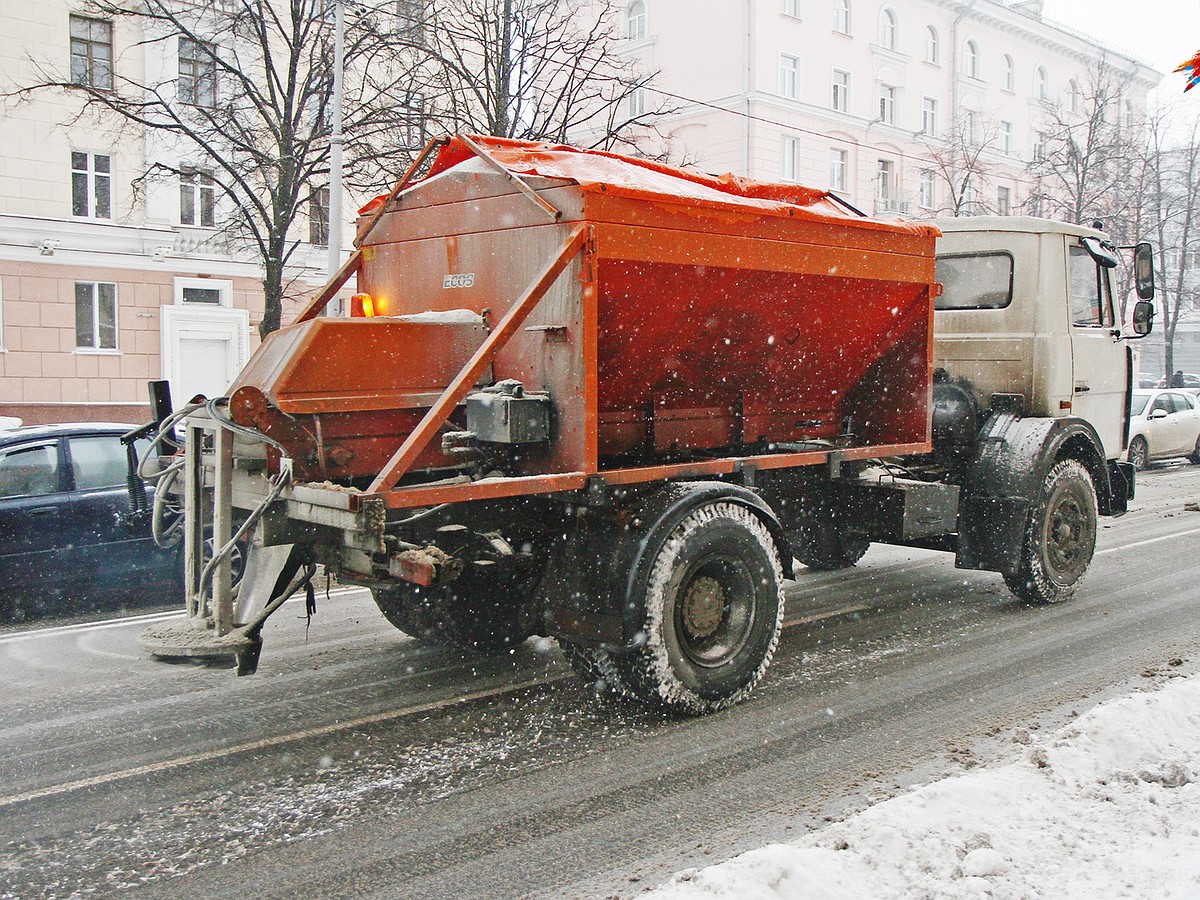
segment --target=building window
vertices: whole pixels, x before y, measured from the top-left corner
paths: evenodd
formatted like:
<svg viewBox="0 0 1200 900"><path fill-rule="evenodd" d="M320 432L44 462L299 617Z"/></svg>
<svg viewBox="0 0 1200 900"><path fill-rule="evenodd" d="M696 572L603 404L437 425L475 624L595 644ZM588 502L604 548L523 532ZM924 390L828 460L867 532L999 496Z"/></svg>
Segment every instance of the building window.
<svg viewBox="0 0 1200 900"><path fill-rule="evenodd" d="M795 99L798 95L799 58L785 53L780 55L779 92L782 96Z"/></svg>
<svg viewBox="0 0 1200 900"><path fill-rule="evenodd" d="M71 155L72 163L72 214L77 217L104 219L112 219L111 178L111 160L109 156L74 150Z"/></svg>
<svg viewBox="0 0 1200 900"><path fill-rule="evenodd" d="M116 285L110 283L75 282L76 334L76 348L83 349L116 350L117 341Z"/></svg>
<svg viewBox="0 0 1200 900"><path fill-rule="evenodd" d="M1014 145L1014 130L1013 123L1009 121L1001 121L999 125L998 138L1000 151L1007 154L1012 154Z"/></svg>
<svg viewBox="0 0 1200 900"><path fill-rule="evenodd" d="M206 278L181 278L174 279L174 305L218 306L228 308L232 307L232 281Z"/></svg>
<svg viewBox="0 0 1200 900"><path fill-rule="evenodd" d="M964 215L969 216L977 215L978 209L978 196L975 187L968 182L964 187L963 191L962 204L961 210Z"/></svg>
<svg viewBox="0 0 1200 900"><path fill-rule="evenodd" d="M977 143L977 116L975 112L970 110L965 110L962 115L962 138L967 146L975 146Z"/></svg>
<svg viewBox="0 0 1200 900"><path fill-rule="evenodd" d="M180 102L202 108L214 108L216 104L216 71L213 47L181 36L179 44L177 95Z"/></svg>
<svg viewBox="0 0 1200 900"><path fill-rule="evenodd" d="M646 91L639 87L632 90L628 96L628 111L630 119L636 119L644 115L646 110Z"/></svg>
<svg viewBox="0 0 1200 900"><path fill-rule="evenodd" d="M629 5L627 12L627 24L626 33L627 39L632 41L645 39L647 32L646 9L645 3L637 0Z"/></svg>
<svg viewBox="0 0 1200 900"><path fill-rule="evenodd" d="M939 42L937 30L931 26L927 26L925 30L924 43L924 61L935 64L939 62Z"/></svg>
<svg viewBox="0 0 1200 900"><path fill-rule="evenodd" d="M1007 216L1011 214L1011 190L1007 187L998 187L997 192L997 214L1003 216Z"/></svg>
<svg viewBox="0 0 1200 900"><path fill-rule="evenodd" d="M895 118L896 96L897 90L894 86L879 84L879 119L882 123L889 124L895 124Z"/></svg>
<svg viewBox="0 0 1200 900"><path fill-rule="evenodd" d="M1131 128L1134 124L1134 112L1132 103L1129 101L1125 101L1122 105L1122 119L1121 123L1124 128Z"/></svg>
<svg viewBox="0 0 1200 900"><path fill-rule="evenodd" d="M1049 92L1048 77L1045 67L1039 66L1035 69L1034 76L1034 94L1036 100L1043 101L1047 101Z"/></svg>
<svg viewBox="0 0 1200 900"><path fill-rule="evenodd" d="M933 195L934 189L934 174L932 170L927 169L920 171L918 198L919 205L924 209L932 209L934 205Z"/></svg>
<svg viewBox="0 0 1200 900"><path fill-rule="evenodd" d="M799 143L797 138L793 136L783 136L781 142L781 176L784 181L793 182L797 180L798 172Z"/></svg>
<svg viewBox="0 0 1200 900"><path fill-rule="evenodd" d="M838 33L849 34L850 30L850 13L849 0L834 0L833 25L833 30Z"/></svg>
<svg viewBox="0 0 1200 900"><path fill-rule="evenodd" d="M71 15L70 22L71 83L100 89L111 90L113 85L112 64L113 51L112 24L108 21Z"/></svg>
<svg viewBox="0 0 1200 900"><path fill-rule="evenodd" d="M397 34L401 39L413 43L423 43L423 29L424 21L423 10L424 4L423 0L397 0L396 13L397 22L396 27Z"/></svg>
<svg viewBox="0 0 1200 900"><path fill-rule="evenodd" d="M928 97L924 97L922 103L922 132L930 136L936 136L938 133L938 102L936 98Z"/></svg>
<svg viewBox="0 0 1200 900"><path fill-rule="evenodd" d="M964 49L964 74L968 77L978 79L980 70L978 45L972 40L968 40L965 44Z"/></svg>
<svg viewBox="0 0 1200 900"><path fill-rule="evenodd" d="M876 195L877 205L880 210L889 210L893 208L895 195L895 174L893 161L881 159L877 161L876 180Z"/></svg>
<svg viewBox="0 0 1200 900"><path fill-rule="evenodd" d="M1069 84L1069 110L1073 113L1078 113L1080 109L1080 102L1081 98L1079 85L1073 78Z"/></svg>
<svg viewBox="0 0 1200 900"><path fill-rule="evenodd" d="M830 190L846 192L847 182L848 152L843 149L833 148L830 154Z"/></svg>
<svg viewBox="0 0 1200 900"><path fill-rule="evenodd" d="M892 9L886 8L881 11L879 27L879 44L885 48L893 51L898 49L898 16Z"/></svg>
<svg viewBox="0 0 1200 900"><path fill-rule="evenodd" d="M318 188L313 191L310 197L308 214L309 226L309 243L316 245L327 245L329 240L330 212L330 193L328 188Z"/></svg>
<svg viewBox="0 0 1200 900"><path fill-rule="evenodd" d="M850 78L851 73L834 69L832 81L832 109L843 113L848 111L848 102Z"/></svg>
<svg viewBox="0 0 1200 900"><path fill-rule="evenodd" d="M1006 54L1002 60L1002 77L1004 90L1013 91L1015 83L1015 69L1012 57Z"/></svg>
<svg viewBox="0 0 1200 900"><path fill-rule="evenodd" d="M419 149L425 145L424 128L425 121L424 112L424 96L414 93L408 94L399 111L398 122L399 139L403 147L411 149Z"/></svg>
<svg viewBox="0 0 1200 900"><path fill-rule="evenodd" d="M781 10L783 14L792 17L799 17L798 4L798 0L781 0Z"/></svg>
<svg viewBox="0 0 1200 900"><path fill-rule="evenodd" d="M193 169L183 169L179 174L180 190L180 224L210 228L215 226L215 181L210 173Z"/></svg>
<svg viewBox="0 0 1200 900"><path fill-rule="evenodd" d="M1032 157L1034 161L1040 161L1044 159L1045 151L1045 134L1042 132L1035 132L1032 150Z"/></svg>

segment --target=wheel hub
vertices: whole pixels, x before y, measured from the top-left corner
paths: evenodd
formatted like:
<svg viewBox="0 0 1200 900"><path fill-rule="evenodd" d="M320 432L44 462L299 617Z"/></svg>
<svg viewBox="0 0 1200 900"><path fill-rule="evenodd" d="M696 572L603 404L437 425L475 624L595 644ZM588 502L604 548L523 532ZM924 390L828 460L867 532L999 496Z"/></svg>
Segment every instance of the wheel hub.
<svg viewBox="0 0 1200 900"><path fill-rule="evenodd" d="M688 633L694 638L707 638L716 632L724 617L725 596L723 588L716 579L704 575L693 580L684 599L683 620Z"/></svg>

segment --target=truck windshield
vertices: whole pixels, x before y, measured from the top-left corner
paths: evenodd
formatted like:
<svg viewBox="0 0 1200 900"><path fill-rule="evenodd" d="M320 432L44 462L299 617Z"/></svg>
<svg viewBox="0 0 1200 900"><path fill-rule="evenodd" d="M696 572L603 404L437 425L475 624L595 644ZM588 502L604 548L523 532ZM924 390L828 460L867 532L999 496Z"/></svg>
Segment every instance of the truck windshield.
<svg viewBox="0 0 1200 900"><path fill-rule="evenodd" d="M984 253L940 256L936 261L936 280L943 285L943 293L935 300L935 310L999 309L1008 307L1012 299L1013 273L1013 257L1007 252Z"/></svg>

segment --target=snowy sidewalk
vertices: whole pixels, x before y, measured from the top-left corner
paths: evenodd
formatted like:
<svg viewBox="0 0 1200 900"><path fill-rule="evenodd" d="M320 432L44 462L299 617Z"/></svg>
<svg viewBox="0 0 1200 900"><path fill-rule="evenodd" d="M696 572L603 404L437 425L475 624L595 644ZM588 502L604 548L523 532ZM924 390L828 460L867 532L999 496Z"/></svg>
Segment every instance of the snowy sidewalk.
<svg viewBox="0 0 1200 900"><path fill-rule="evenodd" d="M1200 678L1172 678L1158 690L1136 693L1102 704L1054 734L1029 741L1016 762L938 781L877 805L792 844L773 844L706 869L681 872L651 895L656 900L786 898L1011 898L1199 898L1200 886Z"/></svg>

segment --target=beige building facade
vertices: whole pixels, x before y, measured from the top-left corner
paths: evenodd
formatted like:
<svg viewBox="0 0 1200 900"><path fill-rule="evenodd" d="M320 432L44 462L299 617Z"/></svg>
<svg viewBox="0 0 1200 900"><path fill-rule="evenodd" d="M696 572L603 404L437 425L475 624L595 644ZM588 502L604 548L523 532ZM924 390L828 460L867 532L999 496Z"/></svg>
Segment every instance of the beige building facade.
<svg viewBox="0 0 1200 900"><path fill-rule="evenodd" d="M177 404L197 393L222 394L258 342L257 326L263 311L262 271L254 258L229 249L221 233L222 202L198 165L195 177L141 181L155 154L180 162L169 141L119 125L118 120L81 116L77 102L61 92L48 91L0 102L0 375L0 416L15 416L26 422L96 421L141 422L149 418L147 380L168 378ZM39 80L39 68L105 86L127 79L139 84L147 69L188 72L187 50L177 40L145 43L133 23L92 18L79 4L50 0L42 3L10 3L0 6L0 25L8 39L0 45L0 90L9 91ZM324 283L328 248L308 241L308 223L300 223L292 294L299 299ZM300 304L297 298L284 312L285 323Z"/></svg>

